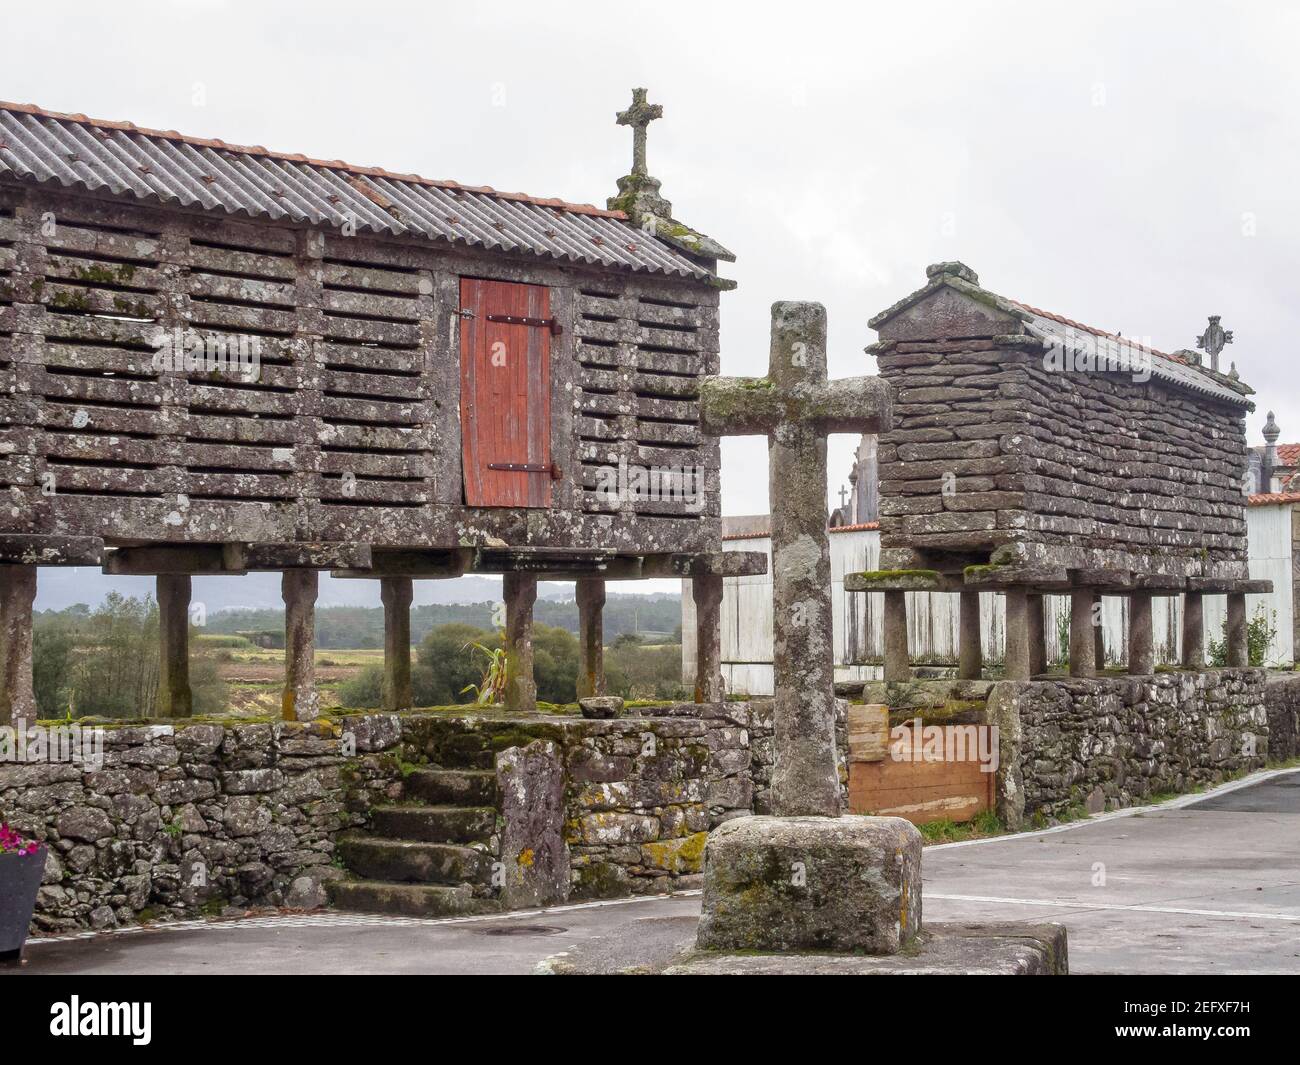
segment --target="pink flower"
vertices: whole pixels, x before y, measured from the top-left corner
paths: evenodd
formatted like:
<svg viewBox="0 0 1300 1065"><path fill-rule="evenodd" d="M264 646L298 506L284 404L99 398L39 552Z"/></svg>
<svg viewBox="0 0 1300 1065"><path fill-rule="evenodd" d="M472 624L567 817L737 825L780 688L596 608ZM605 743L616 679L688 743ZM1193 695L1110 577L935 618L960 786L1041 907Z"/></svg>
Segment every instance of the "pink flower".
<svg viewBox="0 0 1300 1065"><path fill-rule="evenodd" d="M7 824L0 823L0 853L16 852L19 856L36 855L41 849L43 845L40 841L25 839L14 829Z"/></svg>

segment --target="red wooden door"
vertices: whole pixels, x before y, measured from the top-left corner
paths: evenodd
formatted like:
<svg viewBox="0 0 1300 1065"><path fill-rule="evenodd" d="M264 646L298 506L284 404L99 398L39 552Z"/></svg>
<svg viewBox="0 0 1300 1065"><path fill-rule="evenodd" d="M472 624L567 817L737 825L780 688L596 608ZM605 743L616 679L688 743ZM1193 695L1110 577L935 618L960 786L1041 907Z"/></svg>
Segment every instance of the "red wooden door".
<svg viewBox="0 0 1300 1065"><path fill-rule="evenodd" d="M491 319L518 319L549 320L549 290L544 286L463 278L461 282L461 399L460 412L466 505L475 507L549 507L551 500L550 391L550 329L543 326Z"/></svg>

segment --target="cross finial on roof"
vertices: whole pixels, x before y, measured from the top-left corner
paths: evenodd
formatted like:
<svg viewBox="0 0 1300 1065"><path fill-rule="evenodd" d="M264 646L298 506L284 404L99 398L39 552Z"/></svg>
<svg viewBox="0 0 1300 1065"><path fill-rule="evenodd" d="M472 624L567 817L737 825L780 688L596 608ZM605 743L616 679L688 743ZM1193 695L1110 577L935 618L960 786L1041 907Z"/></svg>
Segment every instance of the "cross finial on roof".
<svg viewBox="0 0 1300 1065"><path fill-rule="evenodd" d="M1233 331L1225 330L1220 326L1220 315L1213 315L1208 318L1209 323L1206 330L1197 340L1197 347L1210 355L1211 369L1215 371L1219 371L1219 356L1225 346L1233 342Z"/></svg>
<svg viewBox="0 0 1300 1065"><path fill-rule="evenodd" d="M634 134L632 175L644 176L648 175L646 159L647 129L649 123L662 117L663 111L662 105L651 105L647 103L647 88L634 88L632 106L616 115L617 124L632 126Z"/></svg>
<svg viewBox="0 0 1300 1065"><path fill-rule="evenodd" d="M839 490L840 503L842 508L846 505L849 493L843 484Z"/></svg>

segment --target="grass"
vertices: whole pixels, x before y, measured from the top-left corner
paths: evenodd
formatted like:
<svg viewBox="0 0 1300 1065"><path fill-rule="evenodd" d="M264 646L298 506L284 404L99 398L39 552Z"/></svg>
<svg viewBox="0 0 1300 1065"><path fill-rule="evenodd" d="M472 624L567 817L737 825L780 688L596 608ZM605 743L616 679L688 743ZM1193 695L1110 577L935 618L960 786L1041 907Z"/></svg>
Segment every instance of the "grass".
<svg viewBox="0 0 1300 1065"><path fill-rule="evenodd" d="M983 811L975 816L971 821L958 823L948 819L942 819L929 822L918 827L925 844L948 843L997 836L1006 834L1006 830L993 811Z"/></svg>

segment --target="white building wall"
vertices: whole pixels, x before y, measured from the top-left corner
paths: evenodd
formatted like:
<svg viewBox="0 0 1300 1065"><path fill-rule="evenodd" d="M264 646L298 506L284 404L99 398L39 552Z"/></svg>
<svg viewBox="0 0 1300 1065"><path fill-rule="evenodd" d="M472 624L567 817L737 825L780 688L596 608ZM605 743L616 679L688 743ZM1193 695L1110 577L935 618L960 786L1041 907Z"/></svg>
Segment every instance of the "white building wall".
<svg viewBox="0 0 1300 1065"><path fill-rule="evenodd" d="M763 695L772 693L772 606L769 538L759 537L727 540L723 549L768 553L768 575L725 579L722 611L722 659L727 691ZM842 680L879 678L880 668L866 663L883 655L882 630L883 593L845 593L843 587L844 574L878 569L879 533L871 530L832 531L830 537L836 678ZM1270 595L1248 596L1248 616L1253 617L1260 608L1275 615L1275 634L1265 664L1290 665L1293 660L1292 640L1293 624L1291 534L1291 505L1251 507L1247 509L1251 577L1272 579L1275 591ZM908 593L909 641L913 663L955 663L958 643L959 595ZM1157 597L1152 607L1157 661L1172 664L1180 661L1181 598ZM1119 597L1103 598L1103 635L1108 663L1115 664L1125 660L1128 634L1127 601ZM982 642L986 661L999 662L1003 656L1004 612L1000 595L981 594ZM1062 660L1059 633L1069 617L1069 597L1049 596L1045 598L1045 624L1049 663ZM682 581L684 676L688 685L694 684L695 626L690 581ZM1225 596L1205 597L1206 651L1211 640L1221 641L1226 611Z"/></svg>

